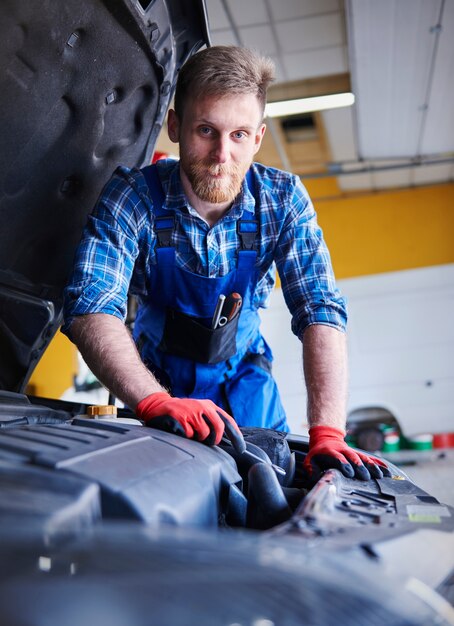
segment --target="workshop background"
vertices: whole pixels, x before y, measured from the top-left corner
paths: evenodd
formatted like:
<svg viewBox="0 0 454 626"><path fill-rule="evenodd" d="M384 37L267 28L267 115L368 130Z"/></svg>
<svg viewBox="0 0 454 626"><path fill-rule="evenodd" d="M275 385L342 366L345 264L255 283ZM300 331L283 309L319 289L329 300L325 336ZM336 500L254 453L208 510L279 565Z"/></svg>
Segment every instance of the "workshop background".
<svg viewBox="0 0 454 626"><path fill-rule="evenodd" d="M352 92L353 105L266 117L267 132L257 160L267 165L289 170L300 176L313 201L331 253L336 276L349 308L349 349L351 373L349 408L349 423L371 420L382 421L389 450L396 450L396 437L404 437L411 448L422 451L454 444L449 434L454 432L454 333L452 321L454 298L454 120L452 68L454 64L454 0L211 0L206 2L213 44L237 44L253 47L272 57L276 64L277 78L268 95L271 103ZM264 334L275 354L274 370L293 433L307 433L300 343L290 332L290 319L278 282L269 307L262 315ZM81 376L81 365L74 347L59 332L30 380L29 392L49 397L69 397L74 390L74 377ZM176 146L167 139L164 128L155 153L177 156ZM400 431L388 425L396 420Z"/></svg>

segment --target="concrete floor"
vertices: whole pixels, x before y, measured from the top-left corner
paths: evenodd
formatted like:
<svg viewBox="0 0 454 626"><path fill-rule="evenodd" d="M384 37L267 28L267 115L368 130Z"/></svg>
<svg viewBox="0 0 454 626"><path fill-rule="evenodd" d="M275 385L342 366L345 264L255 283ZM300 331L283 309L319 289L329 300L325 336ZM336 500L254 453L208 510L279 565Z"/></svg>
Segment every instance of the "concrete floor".
<svg viewBox="0 0 454 626"><path fill-rule="evenodd" d="M412 452L406 455L402 453L395 453L386 457L400 467L409 477L414 482L422 489L438 499L442 503L454 506L454 448L447 448L443 449L435 449L425 452Z"/></svg>

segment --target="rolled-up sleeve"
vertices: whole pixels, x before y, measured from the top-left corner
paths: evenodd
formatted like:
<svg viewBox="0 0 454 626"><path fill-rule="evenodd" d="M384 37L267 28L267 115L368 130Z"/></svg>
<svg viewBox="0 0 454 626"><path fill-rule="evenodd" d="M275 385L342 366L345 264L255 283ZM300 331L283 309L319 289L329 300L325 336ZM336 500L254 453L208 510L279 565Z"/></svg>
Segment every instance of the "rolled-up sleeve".
<svg viewBox="0 0 454 626"><path fill-rule="evenodd" d="M302 184L297 181L288 200L291 208L288 212L286 222L279 238L276 253L276 262L286 302L292 316L292 330L300 339L307 326L314 324L323 324L345 331L347 320L347 312L346 301L337 288L329 252L323 237L323 233L317 222L317 217L311 201Z"/></svg>
<svg viewBox="0 0 454 626"><path fill-rule="evenodd" d="M104 313L113 315L124 320L126 315L128 290L138 251L138 234L137 207L140 203L140 198L122 175L117 171L105 187L92 213L89 217L76 253L72 272L64 292L64 323L61 331L68 334L71 323L76 316L95 313Z"/></svg>

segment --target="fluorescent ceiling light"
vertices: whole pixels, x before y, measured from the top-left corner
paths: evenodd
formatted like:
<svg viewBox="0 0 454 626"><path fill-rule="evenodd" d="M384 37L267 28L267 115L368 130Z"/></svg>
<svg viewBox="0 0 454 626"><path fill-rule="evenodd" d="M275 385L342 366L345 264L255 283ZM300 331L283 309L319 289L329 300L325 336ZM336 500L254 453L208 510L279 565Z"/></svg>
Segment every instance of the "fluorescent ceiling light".
<svg viewBox="0 0 454 626"><path fill-rule="evenodd" d="M355 98L353 93L348 92L315 97L297 99L267 103L265 110L265 117L280 117L316 111L344 107L353 105Z"/></svg>

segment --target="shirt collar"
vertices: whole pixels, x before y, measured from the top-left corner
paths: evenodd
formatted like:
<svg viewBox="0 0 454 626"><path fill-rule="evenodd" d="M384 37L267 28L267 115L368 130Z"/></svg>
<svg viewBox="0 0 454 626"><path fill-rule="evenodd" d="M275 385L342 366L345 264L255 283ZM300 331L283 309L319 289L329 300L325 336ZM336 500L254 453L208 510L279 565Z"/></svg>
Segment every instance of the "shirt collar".
<svg viewBox="0 0 454 626"><path fill-rule="evenodd" d="M169 210L176 210L187 206L187 200L182 185L179 172L179 160L173 159L167 159L165 160L159 160L157 163L158 170L165 197L164 205L163 208Z"/></svg>

